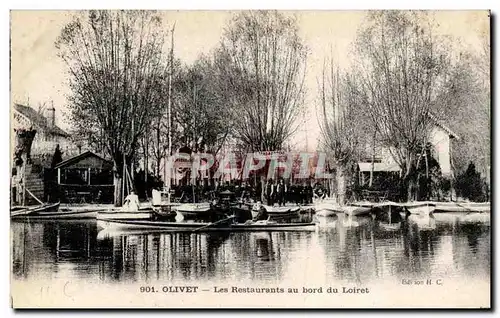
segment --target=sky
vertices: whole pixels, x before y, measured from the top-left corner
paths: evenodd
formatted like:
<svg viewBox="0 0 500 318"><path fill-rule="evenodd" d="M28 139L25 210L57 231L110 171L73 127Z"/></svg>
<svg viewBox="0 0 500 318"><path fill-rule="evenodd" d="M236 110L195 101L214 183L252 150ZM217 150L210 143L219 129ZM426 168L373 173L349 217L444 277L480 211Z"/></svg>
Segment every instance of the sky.
<svg viewBox="0 0 500 318"><path fill-rule="evenodd" d="M56 109L56 123L64 129L70 129L69 123L64 119L67 108L66 96L69 92L66 82L66 67L58 57L54 43L63 26L71 20L71 11L11 11L11 101L29 105L35 108L44 103L48 104L52 103ZM352 59L351 44L355 39L357 31L366 15L366 11L285 11L284 14L293 14L297 16L300 34L310 52L307 60L305 116L299 118L299 130L293 138L293 143L300 150L315 151L320 135L317 111L318 79L321 74L323 61L331 55L341 66L350 63ZM175 56L187 64L193 63L200 54L209 52L218 45L225 26L234 12L226 11L163 11L165 27L169 28L175 20ZM435 19L439 24L438 33L449 35L460 40L460 48L473 51L480 49L482 37L489 36L489 20L487 11L434 11Z"/></svg>

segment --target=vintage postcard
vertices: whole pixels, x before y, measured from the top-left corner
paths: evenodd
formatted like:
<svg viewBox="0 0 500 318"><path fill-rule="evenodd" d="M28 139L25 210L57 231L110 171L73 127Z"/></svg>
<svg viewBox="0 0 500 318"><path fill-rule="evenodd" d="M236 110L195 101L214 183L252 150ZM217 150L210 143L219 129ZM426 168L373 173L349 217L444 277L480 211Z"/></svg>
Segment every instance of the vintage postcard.
<svg viewBox="0 0 500 318"><path fill-rule="evenodd" d="M491 308L490 139L490 11L118 11L110 10L60 11L15 11L10 12L11 24L11 136L10 169L11 307L16 308L392 308Z"/></svg>

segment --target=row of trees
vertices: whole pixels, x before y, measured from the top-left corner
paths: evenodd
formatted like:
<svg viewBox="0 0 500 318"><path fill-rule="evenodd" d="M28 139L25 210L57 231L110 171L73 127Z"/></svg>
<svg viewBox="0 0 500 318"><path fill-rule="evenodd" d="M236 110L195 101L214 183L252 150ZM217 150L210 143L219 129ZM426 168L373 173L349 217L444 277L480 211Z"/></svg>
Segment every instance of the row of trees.
<svg viewBox="0 0 500 318"><path fill-rule="evenodd" d="M425 145L429 142L430 129L441 118L446 118L446 123L462 137L458 143L453 145L452 160L454 171L464 171L470 161L479 162L485 172L489 172L490 134L489 37L485 36L484 47L480 54L460 53L452 46L453 42L449 38L437 35L435 25L430 14L423 12L379 11L370 13L359 31L354 44L353 65L342 70L330 60L325 65L320 86L321 97L320 101L323 117L321 125L324 149L332 152L337 168L337 191L342 202L346 186L346 173L353 163L375 154L375 146L387 149L401 169L401 187L406 190L406 200L427 197L433 188L426 181L423 186L421 180L431 180L429 175L436 174L440 175L440 171L432 171ZM425 160L424 176L420 168ZM433 179L442 184L441 176ZM422 187L429 190L422 195Z"/></svg>
<svg viewBox="0 0 500 318"><path fill-rule="evenodd" d="M172 150L187 145L216 155L229 140L243 151L282 150L297 128L297 119L304 105L304 83L308 51L300 36L296 19L274 11L240 12L227 24L217 48L208 55L203 55L191 66L173 57L174 29L167 28L161 13L149 11L90 11L78 13L72 22L66 25L56 43L60 56L68 65L71 93L70 100L71 118L76 131L99 149L105 149L114 160L116 205L120 205L121 182L123 165L141 159L153 166L155 175L160 176L162 159ZM320 123L323 146L335 163L336 189L342 201L352 166L362 158L374 154L376 145L388 149L402 170L401 182L408 199L415 199L420 191L422 180L429 180L429 163L426 151L430 128L438 117L450 119L452 126L464 138L452 154L456 170L464 170L469 161L479 162L478 166L489 169L489 42L482 55L454 54L449 39L436 34L432 19L424 12L380 11L369 13L355 40L352 66L342 68L331 59L325 60L318 93L322 119ZM475 122L466 125L462 118L470 118ZM427 168L422 177L422 164Z"/></svg>
<svg viewBox="0 0 500 318"><path fill-rule="evenodd" d="M280 150L296 129L295 120L303 103L306 49L299 36L296 21L276 12L242 12L229 22L215 51L210 56L202 56L192 65L188 66L173 57L174 29L168 30L160 13L151 11L89 11L78 13L70 23L64 27L56 43L59 55L68 66L71 94L69 101L72 122L76 132L89 141L92 147L105 150L114 161L115 183L115 205L121 205L123 165L142 159L153 164L156 176L162 174L161 160L173 149L188 146L216 154L229 139L235 142L243 151Z"/></svg>

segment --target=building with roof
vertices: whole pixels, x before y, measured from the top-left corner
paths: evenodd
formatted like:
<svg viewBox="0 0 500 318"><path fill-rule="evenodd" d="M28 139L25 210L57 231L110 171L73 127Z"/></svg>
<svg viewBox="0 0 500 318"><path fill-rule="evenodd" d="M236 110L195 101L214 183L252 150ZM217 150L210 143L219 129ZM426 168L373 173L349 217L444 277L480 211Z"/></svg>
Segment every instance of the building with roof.
<svg viewBox="0 0 500 318"><path fill-rule="evenodd" d="M34 138L31 149L31 156L36 161L40 160L45 161L49 160L53 155L57 145L59 145L60 149L66 156L72 151L74 147L69 134L58 126L56 124L56 112L53 106L42 112L36 110L32 107L14 103L12 110L12 119L11 123L13 129L32 129L36 130L35 138ZM39 162L45 166L46 162Z"/></svg>
<svg viewBox="0 0 500 318"><path fill-rule="evenodd" d="M70 203L109 203L113 202L114 187L113 180L113 162L102 157L90 151L86 151L76 156L67 159L61 162L54 167L57 187L51 187L56 190L58 198L61 202Z"/></svg>
<svg viewBox="0 0 500 318"><path fill-rule="evenodd" d="M432 114L429 114L433 124L429 132L428 140L432 147L431 153L440 165L441 172L443 176L448 178L453 176L452 159L451 155L452 151L452 140L458 140L460 139L458 135L445 125ZM373 173L400 173L401 169L391 154L390 150L383 147L376 147L375 157L373 161ZM367 181L372 170L372 160L367 158L363 161L358 163L361 184L366 184Z"/></svg>

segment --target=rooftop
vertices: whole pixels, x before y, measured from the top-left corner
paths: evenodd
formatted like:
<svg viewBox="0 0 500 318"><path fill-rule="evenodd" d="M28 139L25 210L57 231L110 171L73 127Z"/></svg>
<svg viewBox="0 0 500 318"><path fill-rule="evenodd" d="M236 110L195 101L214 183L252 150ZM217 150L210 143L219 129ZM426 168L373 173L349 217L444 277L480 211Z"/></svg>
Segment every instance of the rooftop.
<svg viewBox="0 0 500 318"><path fill-rule="evenodd" d="M66 137L69 137L69 134L62 129L56 125L50 126L46 117L41 114L31 107L14 103L14 109L18 112L24 116L36 126L44 131L54 135L58 135Z"/></svg>

